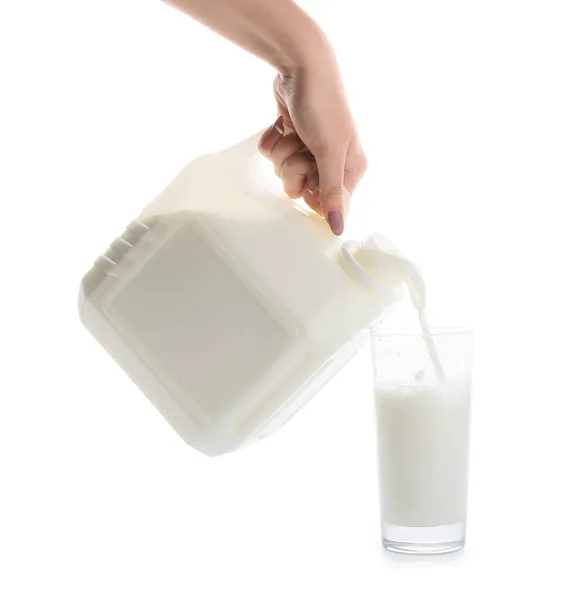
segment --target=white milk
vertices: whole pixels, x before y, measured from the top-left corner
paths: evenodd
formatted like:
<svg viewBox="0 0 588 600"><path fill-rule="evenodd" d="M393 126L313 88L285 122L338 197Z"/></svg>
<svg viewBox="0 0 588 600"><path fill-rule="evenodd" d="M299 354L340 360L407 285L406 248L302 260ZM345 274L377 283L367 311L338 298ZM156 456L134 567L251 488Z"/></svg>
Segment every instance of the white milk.
<svg viewBox="0 0 588 600"><path fill-rule="evenodd" d="M425 286L419 275L408 270L405 282L409 289L412 304L417 313L424 345L433 369L432 375L422 370L414 372L412 380L381 380L376 382L375 395L377 423L380 500L382 522L388 525L425 527L451 524L465 521L467 505L470 387L470 380L447 379L433 336L427 323L425 311ZM392 372L391 377L401 376Z"/></svg>
<svg viewBox="0 0 588 600"><path fill-rule="evenodd" d="M330 232L323 218L300 210L289 201L259 186L249 170L252 157L257 153L256 138L218 154L202 157L187 166L162 194L116 239L83 278L78 309L85 326L121 366L186 442L210 456L227 452L272 432L291 417L360 348L362 335L394 300L411 264L391 246L382 247L383 238L371 237L366 243L347 246Z"/></svg>
<svg viewBox="0 0 588 600"><path fill-rule="evenodd" d="M470 394L469 383L457 381L441 381L421 386L416 380L413 384L403 385L392 381L378 384L375 391L377 417L380 500L382 521L388 524L406 526L436 526L464 521L466 517L468 466L468 439Z"/></svg>
<svg viewBox="0 0 588 600"><path fill-rule="evenodd" d="M423 306L418 308L419 321L425 344L432 363L437 380L441 382L445 379L443 367L433 338L428 324Z"/></svg>

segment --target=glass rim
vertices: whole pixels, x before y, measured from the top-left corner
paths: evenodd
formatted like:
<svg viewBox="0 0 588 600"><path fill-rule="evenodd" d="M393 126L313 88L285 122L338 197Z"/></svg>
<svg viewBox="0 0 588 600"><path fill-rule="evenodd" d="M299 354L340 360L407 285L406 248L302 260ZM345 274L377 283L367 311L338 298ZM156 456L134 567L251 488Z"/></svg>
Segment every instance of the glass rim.
<svg viewBox="0 0 588 600"><path fill-rule="evenodd" d="M388 325L380 324L374 327L370 332L372 337L377 338L395 338L393 337L426 338L453 337L460 336L473 336L473 329L463 326L430 326L430 334L426 334L421 331L409 331L395 330Z"/></svg>

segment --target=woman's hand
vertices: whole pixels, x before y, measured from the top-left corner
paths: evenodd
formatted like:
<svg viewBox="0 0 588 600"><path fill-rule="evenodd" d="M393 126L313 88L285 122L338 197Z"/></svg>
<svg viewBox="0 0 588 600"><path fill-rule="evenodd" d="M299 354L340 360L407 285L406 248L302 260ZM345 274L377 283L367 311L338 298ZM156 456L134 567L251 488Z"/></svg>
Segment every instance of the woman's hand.
<svg viewBox="0 0 588 600"><path fill-rule="evenodd" d="M337 64L331 46L319 26L291 0L165 0L238 45L275 67L279 73L274 84L279 116L275 124L263 134L259 150L273 162L276 172L282 179L286 193L293 198L303 197L309 206L325 217L334 233L340 235L343 231L349 198L366 170L366 161L348 105Z"/></svg>
<svg viewBox="0 0 588 600"><path fill-rule="evenodd" d="M345 217L349 209L349 196L354 190L366 171L367 163L346 98L337 66L333 57L326 61L316 61L321 65L320 69L301 70L292 74L276 76L274 89L279 115L278 120L262 135L259 146L260 152L272 161L276 174L282 179L285 192L292 199L303 197L311 208L326 218L333 232L338 236L343 232Z"/></svg>

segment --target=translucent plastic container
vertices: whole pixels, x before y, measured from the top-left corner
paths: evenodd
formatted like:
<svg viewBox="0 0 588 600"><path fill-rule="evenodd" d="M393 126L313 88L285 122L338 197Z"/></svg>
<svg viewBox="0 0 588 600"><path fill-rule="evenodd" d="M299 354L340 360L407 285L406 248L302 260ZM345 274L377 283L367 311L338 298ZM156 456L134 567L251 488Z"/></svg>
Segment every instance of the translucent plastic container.
<svg viewBox="0 0 588 600"><path fill-rule="evenodd" d="M229 149L193 160L176 178L110 246L83 278L78 304L82 322L188 444L210 456L229 452L275 431L300 408L353 356L366 340L365 330L378 321L399 296L404 280L420 286L418 271L387 241L376 235L360 242L335 238L322 218L263 186L257 169L257 136Z"/></svg>

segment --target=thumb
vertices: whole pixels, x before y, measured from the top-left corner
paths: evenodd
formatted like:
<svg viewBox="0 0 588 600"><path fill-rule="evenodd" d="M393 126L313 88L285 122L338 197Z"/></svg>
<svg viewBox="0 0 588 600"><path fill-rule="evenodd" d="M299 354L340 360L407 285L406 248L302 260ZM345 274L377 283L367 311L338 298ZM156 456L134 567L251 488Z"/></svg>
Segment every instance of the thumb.
<svg viewBox="0 0 588 600"><path fill-rule="evenodd" d="M331 153L317 159L317 163L319 175L320 195L321 210L327 221L333 233L338 236L342 234L344 229L344 216L346 212L346 204L349 198L349 195L344 185L346 153Z"/></svg>

